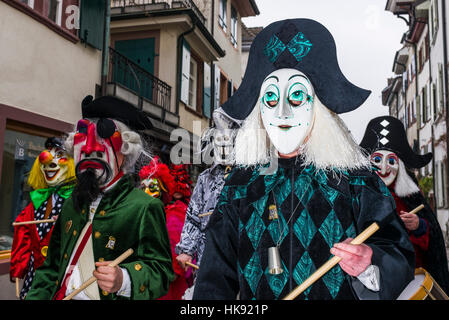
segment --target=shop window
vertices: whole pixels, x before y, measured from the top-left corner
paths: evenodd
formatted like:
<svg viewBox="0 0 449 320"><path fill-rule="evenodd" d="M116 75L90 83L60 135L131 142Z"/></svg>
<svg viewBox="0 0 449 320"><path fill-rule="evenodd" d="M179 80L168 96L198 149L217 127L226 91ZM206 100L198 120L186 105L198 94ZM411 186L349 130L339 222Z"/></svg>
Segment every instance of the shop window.
<svg viewBox="0 0 449 320"><path fill-rule="evenodd" d="M4 146L2 158L0 193L0 250L7 250L11 249L12 242L14 231L12 224L20 213L30 202L29 192L33 190L27 185L28 174L36 158L44 148L46 137L37 135L30 132L26 133L17 131L8 126L4 133Z"/></svg>

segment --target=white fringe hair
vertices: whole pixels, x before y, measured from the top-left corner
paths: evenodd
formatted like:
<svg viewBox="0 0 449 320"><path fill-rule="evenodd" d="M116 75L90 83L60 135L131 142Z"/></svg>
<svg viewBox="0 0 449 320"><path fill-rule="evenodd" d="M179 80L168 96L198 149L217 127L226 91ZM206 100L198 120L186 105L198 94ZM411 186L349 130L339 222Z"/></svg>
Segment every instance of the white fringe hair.
<svg viewBox="0 0 449 320"><path fill-rule="evenodd" d="M398 158L399 162L399 167L397 176L395 182L394 191L398 197L405 197L415 193L419 193L420 189L409 175L406 170L405 166L402 160Z"/></svg>
<svg viewBox="0 0 449 320"><path fill-rule="evenodd" d="M327 170L337 169L342 170L367 168L371 167L369 159L367 155L361 147L355 142L353 137L344 123L339 116L324 106L316 95L314 101L314 121L313 126L304 144L300 148L301 150L300 155L305 165L314 165L316 169ZM268 138L266 131L263 126L260 113L260 107L256 105L251 114L247 117L238 131L235 143L235 157L237 165L246 166L252 166L269 163L271 157L278 157Z"/></svg>
<svg viewBox="0 0 449 320"><path fill-rule="evenodd" d="M143 154L152 159L151 153L147 150L144 149L143 143L141 138L139 134L132 130L127 126L123 123L115 119L113 120L121 134L122 139L123 143L120 151L124 156L124 161L122 165L122 169L124 174L131 173L134 171L134 167L137 160L139 156ZM67 135L64 145L68 153L73 156L73 141L76 130ZM97 119L86 119L92 122L96 122Z"/></svg>

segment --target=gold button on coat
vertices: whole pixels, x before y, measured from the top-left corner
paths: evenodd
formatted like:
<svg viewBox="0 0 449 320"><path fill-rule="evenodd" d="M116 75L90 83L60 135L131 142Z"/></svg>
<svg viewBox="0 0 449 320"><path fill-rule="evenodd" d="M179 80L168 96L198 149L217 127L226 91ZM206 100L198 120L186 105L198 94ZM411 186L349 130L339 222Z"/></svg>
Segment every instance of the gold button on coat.
<svg viewBox="0 0 449 320"><path fill-rule="evenodd" d="M42 256L46 257L47 256L48 246L44 246L41 248L41 252Z"/></svg>
<svg viewBox="0 0 449 320"><path fill-rule="evenodd" d="M102 258L98 258L100 259L97 261L102 262L104 261L104 258L100 257Z"/></svg>
<svg viewBox="0 0 449 320"><path fill-rule="evenodd" d="M82 209L81 212L83 214L85 214L86 210L84 209Z"/></svg>
<svg viewBox="0 0 449 320"><path fill-rule="evenodd" d="M101 235L101 233L97 231L96 231L94 235L94 237L98 239Z"/></svg>
<svg viewBox="0 0 449 320"><path fill-rule="evenodd" d="M139 289L142 294L144 292L146 288L145 285L141 285Z"/></svg>
<svg viewBox="0 0 449 320"><path fill-rule="evenodd" d="M106 211L102 210L99 212L100 216L104 216L106 213Z"/></svg>
<svg viewBox="0 0 449 320"><path fill-rule="evenodd" d="M76 236L77 235L77 231L75 229L73 232L73 236Z"/></svg>
<svg viewBox="0 0 449 320"><path fill-rule="evenodd" d="M102 293L105 297L106 296L109 294L107 291L103 290L102 289Z"/></svg>
<svg viewBox="0 0 449 320"><path fill-rule="evenodd" d="M136 263L134 267L136 271L140 271L142 269L142 265L138 263Z"/></svg>
<svg viewBox="0 0 449 320"><path fill-rule="evenodd" d="M68 258L68 254L66 252L64 255L64 259L67 259Z"/></svg>

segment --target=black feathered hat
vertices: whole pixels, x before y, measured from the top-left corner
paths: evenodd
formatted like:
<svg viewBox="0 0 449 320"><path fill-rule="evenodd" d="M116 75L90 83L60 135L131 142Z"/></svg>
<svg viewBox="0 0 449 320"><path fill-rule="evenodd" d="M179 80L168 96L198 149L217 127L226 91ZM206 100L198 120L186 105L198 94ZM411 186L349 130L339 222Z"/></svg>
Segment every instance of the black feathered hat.
<svg viewBox="0 0 449 320"><path fill-rule="evenodd" d="M57 137L51 137L47 138L44 145L47 150L48 148L48 150L55 147L58 148L65 150L64 143L62 139Z"/></svg>
<svg viewBox="0 0 449 320"><path fill-rule="evenodd" d="M124 100L113 96L103 96L94 100L92 96L88 95L82 100L82 114L83 118L105 118L114 119L122 122L133 130L140 130L151 129L153 126L150 120L143 111L138 110L135 106Z"/></svg>
<svg viewBox="0 0 449 320"><path fill-rule="evenodd" d="M371 91L359 88L347 80L341 71L338 64L335 43L333 36L322 24L310 19L289 19L272 23L261 31L254 40L251 46L246 71L240 87L235 93L222 107L225 112L234 119L243 120L249 115L256 104L262 83L266 76L278 69L291 68L302 72L309 78L320 101L328 108L338 114L355 110L367 99Z"/></svg>
<svg viewBox="0 0 449 320"><path fill-rule="evenodd" d="M394 152L404 163L407 168L421 168L428 164L431 160L433 155L430 153L423 155L416 154L409 145L404 127L400 120L391 116L382 116L372 119L368 124L365 133L360 145L363 148L370 154L377 150L388 150Z"/></svg>

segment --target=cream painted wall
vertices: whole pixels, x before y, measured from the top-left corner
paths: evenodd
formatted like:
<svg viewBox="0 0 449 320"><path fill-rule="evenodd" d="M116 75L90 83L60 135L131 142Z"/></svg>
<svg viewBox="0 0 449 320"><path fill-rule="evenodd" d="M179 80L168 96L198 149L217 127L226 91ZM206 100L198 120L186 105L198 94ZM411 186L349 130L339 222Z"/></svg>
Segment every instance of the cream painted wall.
<svg viewBox="0 0 449 320"><path fill-rule="evenodd" d="M75 123L81 116L80 103L86 95L95 93L95 84L101 81L101 51L92 48L80 43L74 44L25 14L0 1L0 103L71 123Z"/></svg>

